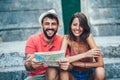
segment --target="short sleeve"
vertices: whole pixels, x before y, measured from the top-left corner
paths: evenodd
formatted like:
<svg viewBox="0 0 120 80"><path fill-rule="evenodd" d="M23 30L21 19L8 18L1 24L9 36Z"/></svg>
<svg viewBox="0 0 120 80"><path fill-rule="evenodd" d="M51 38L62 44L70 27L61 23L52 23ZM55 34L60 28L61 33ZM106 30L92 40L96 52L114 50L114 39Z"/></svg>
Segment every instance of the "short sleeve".
<svg viewBox="0 0 120 80"><path fill-rule="evenodd" d="M34 41L34 36L33 36L29 37L29 38L26 43L25 50L26 55L27 54L31 54L37 51L36 50L36 49Z"/></svg>

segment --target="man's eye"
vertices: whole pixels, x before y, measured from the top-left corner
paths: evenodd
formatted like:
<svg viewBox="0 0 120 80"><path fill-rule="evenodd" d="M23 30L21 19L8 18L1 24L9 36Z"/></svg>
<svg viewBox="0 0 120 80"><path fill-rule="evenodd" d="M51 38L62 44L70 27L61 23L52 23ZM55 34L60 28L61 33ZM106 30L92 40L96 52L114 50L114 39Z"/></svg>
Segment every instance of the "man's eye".
<svg viewBox="0 0 120 80"><path fill-rule="evenodd" d="M52 25L57 25L57 23L52 23Z"/></svg>
<svg viewBox="0 0 120 80"><path fill-rule="evenodd" d="M44 25L49 25L49 23L44 23Z"/></svg>

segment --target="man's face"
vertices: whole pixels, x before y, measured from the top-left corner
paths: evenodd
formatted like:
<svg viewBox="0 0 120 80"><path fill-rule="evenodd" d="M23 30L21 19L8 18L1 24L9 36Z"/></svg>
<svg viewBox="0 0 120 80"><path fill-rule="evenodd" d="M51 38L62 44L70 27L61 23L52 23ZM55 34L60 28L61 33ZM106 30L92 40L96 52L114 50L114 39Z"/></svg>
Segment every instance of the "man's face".
<svg viewBox="0 0 120 80"><path fill-rule="evenodd" d="M43 31L46 37L46 38L51 39L53 38L56 33L58 29L58 25L56 19L51 19L47 17L45 18L44 18L42 26L43 26Z"/></svg>

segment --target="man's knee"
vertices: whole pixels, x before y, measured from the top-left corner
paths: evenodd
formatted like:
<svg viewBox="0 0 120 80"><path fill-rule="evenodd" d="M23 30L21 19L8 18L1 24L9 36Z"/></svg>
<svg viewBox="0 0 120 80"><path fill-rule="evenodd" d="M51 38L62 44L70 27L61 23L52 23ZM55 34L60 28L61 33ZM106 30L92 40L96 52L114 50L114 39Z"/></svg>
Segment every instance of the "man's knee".
<svg viewBox="0 0 120 80"><path fill-rule="evenodd" d="M61 70L60 73L60 80L69 80L69 72L67 71Z"/></svg>
<svg viewBox="0 0 120 80"><path fill-rule="evenodd" d="M46 76L46 80L58 80L58 69L54 67L50 67L47 69Z"/></svg>

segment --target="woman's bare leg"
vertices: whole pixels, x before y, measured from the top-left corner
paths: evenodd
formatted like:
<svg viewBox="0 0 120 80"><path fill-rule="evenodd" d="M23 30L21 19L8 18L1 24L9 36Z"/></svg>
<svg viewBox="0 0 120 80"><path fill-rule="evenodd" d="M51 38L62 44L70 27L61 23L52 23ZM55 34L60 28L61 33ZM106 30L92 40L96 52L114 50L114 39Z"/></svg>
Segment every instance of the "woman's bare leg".
<svg viewBox="0 0 120 80"><path fill-rule="evenodd" d="M61 70L60 73L60 80L69 80L69 72L67 71Z"/></svg>

